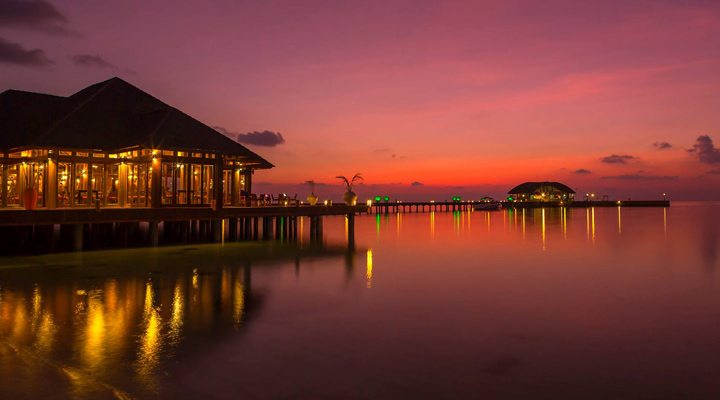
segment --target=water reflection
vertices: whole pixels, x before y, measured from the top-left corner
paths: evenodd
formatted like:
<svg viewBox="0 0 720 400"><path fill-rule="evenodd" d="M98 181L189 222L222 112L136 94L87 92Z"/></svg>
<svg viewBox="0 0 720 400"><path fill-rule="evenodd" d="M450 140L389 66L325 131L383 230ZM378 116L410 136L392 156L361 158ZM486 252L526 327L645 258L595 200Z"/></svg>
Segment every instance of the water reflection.
<svg viewBox="0 0 720 400"><path fill-rule="evenodd" d="M373 269L373 256L372 249L368 249L366 255L366 286L368 289L372 287Z"/></svg>
<svg viewBox="0 0 720 400"><path fill-rule="evenodd" d="M60 276L53 276L42 270L31 271L17 270L0 271L0 373L12 371L18 356L30 366L26 380L32 386L47 379L71 397L92 398L111 396L125 398L160 395L169 359L197 351L193 342L203 335L223 335L240 331L250 315L257 316L264 294L252 290L251 279L253 268L248 260L231 266L201 258L183 256L184 261L164 266L128 268L122 273L112 273L106 278L90 275L75 276L69 272ZM314 257L340 257L346 250L319 248L305 251ZM7 387L0 386L0 398L12 398L15 390L36 390L18 385ZM372 250L367 250L367 288L372 286ZM287 254L272 254L273 258L300 260L306 258L294 250ZM354 266L355 252L345 252L349 270ZM115 262L110 259L102 259L101 266ZM131 365L133 374L127 375L125 365ZM103 270L91 270L91 274L108 272ZM143 264L137 260L127 260L131 264ZM198 263L192 268L184 267L189 263ZM3 374L9 378L16 371Z"/></svg>
<svg viewBox="0 0 720 400"><path fill-rule="evenodd" d="M351 387L367 388L368 397L381 392L389 397L467 398L482 392L490 382L516 398L534 398L538 378L563 395L567 382L583 382L564 398L606 398L608 393L620 393L617 398L637 398L645 392L658 396L695 378L700 383L681 387L706 388L715 383L710 372L718 359L717 269L720 256L720 208L560 208L420 214L356 217L357 249L281 246L271 243L216 246L197 246L149 250L40 257L40 268L0 269L0 398L187 398L297 397L338 399ZM683 356L692 372L666 386L663 379ZM344 240L344 220L326 220L328 243ZM626 393L638 375L652 375L651 383L639 382L643 393ZM608 369L620 377L615 383L606 379ZM710 398L702 394L681 396L677 398Z"/></svg>

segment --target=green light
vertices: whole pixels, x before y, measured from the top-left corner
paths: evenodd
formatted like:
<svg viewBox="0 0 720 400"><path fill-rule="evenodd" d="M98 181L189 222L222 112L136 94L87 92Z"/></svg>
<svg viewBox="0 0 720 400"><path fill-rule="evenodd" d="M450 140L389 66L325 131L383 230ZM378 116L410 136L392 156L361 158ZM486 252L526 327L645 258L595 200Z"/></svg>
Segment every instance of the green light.
<svg viewBox="0 0 720 400"><path fill-rule="evenodd" d="M508 196L507 199L508 201L512 202L514 200L512 196Z"/></svg>
<svg viewBox="0 0 720 400"><path fill-rule="evenodd" d="M375 202L380 202L382 198L380 197L382 196L375 196L375 199L374 197Z"/></svg>
<svg viewBox="0 0 720 400"><path fill-rule="evenodd" d="M389 196L384 196L384 198L383 198L385 202L387 202L391 199L390 198Z"/></svg>

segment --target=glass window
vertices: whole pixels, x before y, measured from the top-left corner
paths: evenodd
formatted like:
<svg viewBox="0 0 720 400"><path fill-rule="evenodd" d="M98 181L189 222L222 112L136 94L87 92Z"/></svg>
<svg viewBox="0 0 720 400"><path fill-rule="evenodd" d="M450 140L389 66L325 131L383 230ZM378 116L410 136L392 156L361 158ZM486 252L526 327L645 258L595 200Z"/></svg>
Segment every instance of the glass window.
<svg viewBox="0 0 720 400"><path fill-rule="evenodd" d="M175 172L177 193L176 204L188 204L187 183L186 181L188 177L187 175L188 165L184 164L178 163L175 168Z"/></svg>
<svg viewBox="0 0 720 400"><path fill-rule="evenodd" d="M36 190L37 199L37 203L36 203L38 207L44 206L44 199L43 192L44 194L45 176L45 162L41 162L30 165L30 169L32 170L33 180L33 186Z"/></svg>
<svg viewBox="0 0 720 400"><path fill-rule="evenodd" d="M105 181L106 205L117 205L119 201L119 182L118 178L119 166L118 164L110 164L106 166L105 171L106 176Z"/></svg>
<svg viewBox="0 0 720 400"><path fill-rule="evenodd" d="M89 188L89 181L88 164L84 163L76 163L75 166L75 179L74 184L75 184L73 192L74 196L75 205L84 205L86 206L91 204L91 200L90 196L88 192Z"/></svg>
<svg viewBox="0 0 720 400"><path fill-rule="evenodd" d="M175 163L163 162L161 167L162 185L162 204L173 204L174 194L174 185Z"/></svg>
<svg viewBox="0 0 720 400"><path fill-rule="evenodd" d="M190 204L202 204L202 200L201 196L202 190L202 166L197 164L192 164L191 166L190 189L189 187Z"/></svg>
<svg viewBox="0 0 720 400"><path fill-rule="evenodd" d="M233 170L223 170L223 204L232 204L233 180Z"/></svg>
<svg viewBox="0 0 720 400"><path fill-rule="evenodd" d="M105 197L105 190L104 177L105 165L92 165L91 170L90 184L91 202L93 205L96 200L98 200L104 205Z"/></svg>
<svg viewBox="0 0 720 400"><path fill-rule="evenodd" d="M21 188L20 179L20 164L17 164L8 166L7 189L7 206L17 206L21 205L21 197L20 192Z"/></svg>
<svg viewBox="0 0 720 400"><path fill-rule="evenodd" d="M211 202L214 198L213 191L213 180L214 166L210 165L203 165L202 184L202 204L211 204Z"/></svg>
<svg viewBox="0 0 720 400"><path fill-rule="evenodd" d="M129 198L129 203L134 206L144 207L148 205L149 199L149 165L145 163L140 164L133 164L129 166L128 178Z"/></svg>
<svg viewBox="0 0 720 400"><path fill-rule="evenodd" d="M58 163L57 174L58 185L57 204L58 207L66 207L70 206L70 199L72 198L71 189L69 184L71 177L71 171L72 165L69 163Z"/></svg>

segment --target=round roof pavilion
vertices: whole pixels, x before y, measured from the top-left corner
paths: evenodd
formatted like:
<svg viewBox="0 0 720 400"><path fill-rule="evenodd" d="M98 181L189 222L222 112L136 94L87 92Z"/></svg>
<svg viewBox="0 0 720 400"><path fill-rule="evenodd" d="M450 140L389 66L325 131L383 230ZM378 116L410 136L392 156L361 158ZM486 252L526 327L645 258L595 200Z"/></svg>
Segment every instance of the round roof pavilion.
<svg viewBox="0 0 720 400"><path fill-rule="evenodd" d="M526 182L519 185L515 187L508 191L508 194L532 194L546 192L557 192L571 194L577 193L572 189L566 185L558 182L547 182Z"/></svg>

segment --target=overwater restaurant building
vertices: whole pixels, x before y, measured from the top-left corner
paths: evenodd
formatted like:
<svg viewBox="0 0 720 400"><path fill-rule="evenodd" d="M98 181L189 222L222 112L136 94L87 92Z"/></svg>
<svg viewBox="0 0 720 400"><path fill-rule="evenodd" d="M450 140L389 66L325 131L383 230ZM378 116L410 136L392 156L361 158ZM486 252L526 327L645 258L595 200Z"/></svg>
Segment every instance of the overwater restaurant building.
<svg viewBox="0 0 720 400"><path fill-rule="evenodd" d="M249 204L248 195L252 190L252 178L255 170L273 168L272 164L253 152L202 123L118 78L113 78L90 86L68 97L11 90L0 93L0 145L1 207L23 207L36 198L37 208L86 207L96 206L111 207L215 206Z"/></svg>
<svg viewBox="0 0 720 400"><path fill-rule="evenodd" d="M508 200L514 201L525 202L529 201L536 202L553 202L574 201L575 191L566 185L558 182L526 182L513 188L508 192L509 196Z"/></svg>

